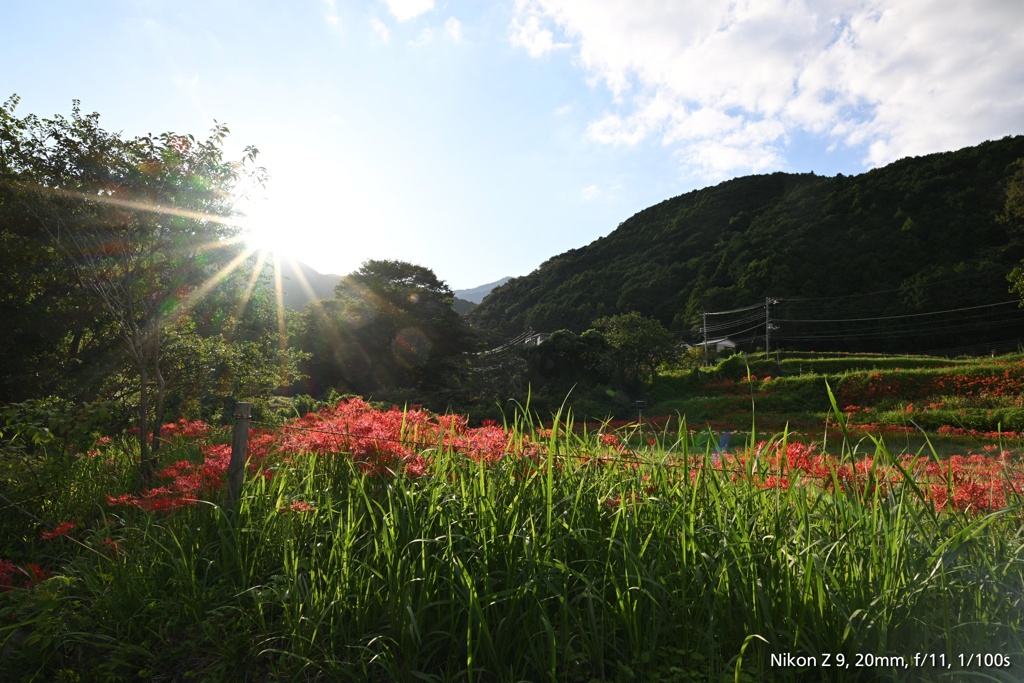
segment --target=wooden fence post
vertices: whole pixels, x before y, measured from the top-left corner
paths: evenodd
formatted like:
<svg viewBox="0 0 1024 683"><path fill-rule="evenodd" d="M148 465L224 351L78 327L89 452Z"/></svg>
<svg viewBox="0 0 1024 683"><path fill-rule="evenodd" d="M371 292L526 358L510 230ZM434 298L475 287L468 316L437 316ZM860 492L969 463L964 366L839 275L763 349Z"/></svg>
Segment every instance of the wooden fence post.
<svg viewBox="0 0 1024 683"><path fill-rule="evenodd" d="M239 402L235 404L234 419L235 417L232 443L231 456L227 472L227 485L228 491L227 512L230 519L235 513L242 488L247 457L247 445L250 419L251 415L251 403Z"/></svg>

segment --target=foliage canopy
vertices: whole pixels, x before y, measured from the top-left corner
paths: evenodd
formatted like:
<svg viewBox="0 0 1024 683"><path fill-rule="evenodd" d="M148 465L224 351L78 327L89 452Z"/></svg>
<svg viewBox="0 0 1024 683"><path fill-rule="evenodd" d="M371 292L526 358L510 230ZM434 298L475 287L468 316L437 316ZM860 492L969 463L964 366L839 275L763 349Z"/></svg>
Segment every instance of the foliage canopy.
<svg viewBox="0 0 1024 683"><path fill-rule="evenodd" d="M240 162L224 159L223 146L229 128L217 123L206 140L173 133L128 137L103 129L98 114L83 114L76 100L70 117L16 116L17 96L0 106L0 243L21 258L4 275L0 317L13 333L4 338L2 399L23 399L55 392L87 400L104 394L136 403L141 434L152 424L156 445L168 390L180 405L200 401L216 390L215 384L265 392L267 385L241 378L260 376L259 364L281 367L279 346L268 339L273 327L266 308L243 295L253 262L237 238L234 203L246 184L263 182L265 171L255 165L256 148L247 147ZM190 369L201 356L206 375L200 379ZM142 457L146 461L147 439L142 439Z"/></svg>
<svg viewBox="0 0 1024 683"><path fill-rule="evenodd" d="M300 346L311 355L305 367L309 393L325 394L332 388L364 394L379 394L402 387L438 387L459 372L459 354L476 348L476 336L453 308L453 292L429 268L405 262L390 260L369 260L339 283L333 299L309 305L303 316Z"/></svg>

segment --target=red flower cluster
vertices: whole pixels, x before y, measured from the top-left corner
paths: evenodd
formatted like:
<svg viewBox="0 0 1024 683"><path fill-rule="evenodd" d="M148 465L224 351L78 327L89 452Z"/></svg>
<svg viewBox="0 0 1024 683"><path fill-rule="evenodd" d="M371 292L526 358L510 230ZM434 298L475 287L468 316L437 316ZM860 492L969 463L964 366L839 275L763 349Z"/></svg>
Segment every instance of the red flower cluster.
<svg viewBox="0 0 1024 683"><path fill-rule="evenodd" d="M880 371L864 374L854 373L845 377L838 388L837 398L845 404L855 404L874 403L882 399L924 399L934 396L951 395L983 397L1013 397L1024 393L1024 362L1017 361L1010 363L995 363L980 367L951 370L883 375Z"/></svg>
<svg viewBox="0 0 1024 683"><path fill-rule="evenodd" d="M304 501L291 501L289 505L285 507L278 508L278 513L300 513L313 512L316 510L316 506Z"/></svg>
<svg viewBox="0 0 1024 683"><path fill-rule="evenodd" d="M41 531L40 535L43 540L52 540L58 537L67 536L70 531L75 528L75 524L71 522L61 522L51 531L47 531L45 530Z"/></svg>
<svg viewBox="0 0 1024 683"><path fill-rule="evenodd" d="M274 443L274 449L283 454L294 456L309 453L350 456L367 470L378 474L401 471L416 475L424 473L426 463L422 454L440 450L464 453L475 461L494 462L508 455L535 455L540 451L535 443L519 441L492 420L478 428L469 428L465 417L457 415L436 415L417 408L404 411L394 408L388 411L375 410L361 399L349 399L331 408L310 414L284 427Z"/></svg>
<svg viewBox="0 0 1024 683"><path fill-rule="evenodd" d="M1024 438L1024 433L1011 431L984 431L944 425L937 428L937 433L941 435L952 436L969 436L990 439L1020 439Z"/></svg>
<svg viewBox="0 0 1024 683"><path fill-rule="evenodd" d="M0 558L0 592L4 592L9 590L26 588L39 583L52 576L52 572L32 563L27 564L24 568L19 567L9 560Z"/></svg>
<svg viewBox="0 0 1024 683"><path fill-rule="evenodd" d="M197 440L206 438L210 432L210 426L201 420L190 421L183 418L175 422L163 424L161 430L161 437L167 440L171 440L180 438Z"/></svg>
<svg viewBox="0 0 1024 683"><path fill-rule="evenodd" d="M508 455L535 457L541 450L533 441L519 439L491 421L478 428L469 428L465 417L457 415L436 415L417 407L404 411L394 408L387 411L377 410L359 398L344 401L335 406L293 421L276 431L252 430L249 435L248 456L250 471L258 472L267 458L277 454L286 459L311 454L350 457L369 473L383 475L401 472L414 476L426 475L429 453L441 450L463 453L477 462L494 462ZM134 495L107 496L108 504L116 506L132 506L152 512L166 512L190 505L222 486L230 460L231 445L202 445L203 462L178 461L154 475L165 484ZM182 438L201 439L209 435L209 428L201 423L178 422L164 427ZM270 477L270 472L264 469L263 476Z"/></svg>
<svg viewBox="0 0 1024 683"><path fill-rule="evenodd" d="M492 463L507 457L524 458L536 462L543 453L543 446L530 438L509 432L492 422L470 429L465 416L435 415L420 408L377 410L361 399L351 399L282 426L277 431L253 430L249 440L249 468L269 478L270 471L261 469L269 456L287 460L309 454L350 458L366 472L377 475L425 476L430 459L438 452L460 453L477 462ZM786 488L798 481L828 490L837 487L845 491L886 496L895 488L906 484L904 474L890 462L875 463L871 457L852 463L821 452L815 446L796 442L769 445L761 442L755 448L716 457L712 466L730 474L734 480L750 477L755 484L769 488ZM1006 451L998 457L954 456L941 464L904 457L901 464L936 509L983 511L1005 507L1010 496L1024 492L1024 467L1009 463ZM151 512L169 511L190 505L222 487L230 458L230 445L202 445L202 462L178 461L156 474L163 484L137 495L107 496L110 505L134 506ZM613 431L611 422L598 426L598 450L612 451L610 457L596 454L582 455L579 460L637 466L638 462L624 462L623 457L634 455L627 440ZM210 433L197 423L178 423L183 438L202 438ZM299 513L315 510L311 504L296 500L280 512ZM51 532L43 532L45 539L67 534L74 526L64 522ZM540 438L550 434L550 430L537 430Z"/></svg>
<svg viewBox="0 0 1024 683"><path fill-rule="evenodd" d="M842 462L833 456L819 452L814 446L796 442L787 443L785 450L779 442L770 447L762 442L756 445L753 453L727 454L713 466L733 474L734 479L744 478L749 471L757 483L766 488L789 488L798 473L798 479L830 491L837 485L843 490L885 498L897 487L907 484L905 471L937 510L948 509L963 512L986 512L1006 507L1009 495L1024 495L1024 468L1009 461L1009 452L1004 451L997 458L979 454L967 456L955 455L941 462L927 461L907 455L900 457L900 468L889 462L876 462L872 456L853 463Z"/></svg>

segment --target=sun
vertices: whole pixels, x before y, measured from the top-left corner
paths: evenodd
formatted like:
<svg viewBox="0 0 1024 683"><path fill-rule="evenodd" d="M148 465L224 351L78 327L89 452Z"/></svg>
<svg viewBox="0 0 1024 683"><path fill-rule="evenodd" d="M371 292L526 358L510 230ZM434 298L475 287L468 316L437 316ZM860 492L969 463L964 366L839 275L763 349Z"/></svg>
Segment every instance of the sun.
<svg viewBox="0 0 1024 683"><path fill-rule="evenodd" d="M259 197L247 197L239 203L237 224L241 227L240 241L253 251L274 256L281 262L294 262L314 269L320 273L344 274L355 270L368 258L393 257L396 242L381 215L385 203L377 203L366 193L361 193L359 182L324 184L315 179L297 186L294 177L287 177L275 185L274 193Z"/></svg>
<svg viewBox="0 0 1024 683"><path fill-rule="evenodd" d="M242 231L240 237L249 249L282 258L295 258L296 241L294 233L288 230L286 223L274 219L265 212L248 212L241 221Z"/></svg>

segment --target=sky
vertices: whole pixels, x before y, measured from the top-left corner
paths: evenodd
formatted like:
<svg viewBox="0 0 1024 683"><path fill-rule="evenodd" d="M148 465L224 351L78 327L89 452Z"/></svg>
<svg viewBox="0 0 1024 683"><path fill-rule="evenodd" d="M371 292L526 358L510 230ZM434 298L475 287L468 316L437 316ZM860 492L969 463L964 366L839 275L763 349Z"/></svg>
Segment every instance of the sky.
<svg viewBox="0 0 1024 683"><path fill-rule="evenodd" d="M0 100L19 95L18 114L69 115L75 98L85 112L98 112L103 127L130 136L169 131L204 136L216 122L228 124L227 157L240 159L244 146L255 145L271 179L238 203L251 240L329 273L347 275L368 259L398 259L429 267L454 289L530 273L551 256L588 244L648 205L738 176L776 171L856 174L900 158L951 150L1024 132L1024 3L1019 0L693 0L466 0L96 0L4 0L0 7Z"/></svg>

